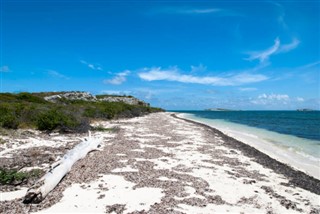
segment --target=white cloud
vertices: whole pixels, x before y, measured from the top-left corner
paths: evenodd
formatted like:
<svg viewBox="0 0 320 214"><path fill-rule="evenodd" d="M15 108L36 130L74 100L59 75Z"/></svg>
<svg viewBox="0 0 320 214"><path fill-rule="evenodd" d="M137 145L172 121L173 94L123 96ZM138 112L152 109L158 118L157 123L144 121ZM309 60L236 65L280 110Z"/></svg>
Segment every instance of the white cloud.
<svg viewBox="0 0 320 214"><path fill-rule="evenodd" d="M290 101L290 99L289 95L285 94L261 94L256 98L252 100L251 99L251 103L259 105L263 105L286 104Z"/></svg>
<svg viewBox="0 0 320 214"><path fill-rule="evenodd" d="M202 14L217 13L223 11L222 9L216 8L208 8L204 9L188 9L177 11L181 13L194 14Z"/></svg>
<svg viewBox="0 0 320 214"><path fill-rule="evenodd" d="M239 90L244 92L251 91L255 91L258 89L256 88L239 88Z"/></svg>
<svg viewBox="0 0 320 214"><path fill-rule="evenodd" d="M113 79L107 80L102 81L106 84L120 85L121 84L127 80L126 77L126 76L130 74L130 72L131 71L127 70L126 71L118 73Z"/></svg>
<svg viewBox="0 0 320 214"><path fill-rule="evenodd" d="M70 79L70 78L54 70L49 70L47 71L49 75L56 78L69 79Z"/></svg>
<svg viewBox="0 0 320 214"><path fill-rule="evenodd" d="M266 49L261 51L257 51L249 52L249 57L245 59L250 61L258 59L260 62L261 63L267 62L270 56L275 54L284 53L288 52L296 48L297 48L300 43L300 42L298 39L294 38L292 42L288 44L281 45L279 38L276 38L273 45L270 47Z"/></svg>
<svg viewBox="0 0 320 214"><path fill-rule="evenodd" d="M107 90L103 90L98 94L102 94L115 95L128 95L132 93L131 91L121 91Z"/></svg>
<svg viewBox="0 0 320 214"><path fill-rule="evenodd" d="M103 70L101 66L90 63L88 63L88 62L84 60L80 60L80 64L81 63L85 65L89 68L93 70L97 70L102 71Z"/></svg>
<svg viewBox="0 0 320 214"><path fill-rule="evenodd" d="M195 73L200 72L206 71L207 69L207 67L201 64L198 66L191 66L191 72Z"/></svg>
<svg viewBox="0 0 320 214"><path fill-rule="evenodd" d="M285 94L273 94L275 93L269 94L264 94L266 93L262 94L261 94L255 98L250 98L250 103L255 105L262 106L265 108L274 109L295 109L303 107L307 103L305 99L301 97L290 97L289 95Z"/></svg>
<svg viewBox="0 0 320 214"><path fill-rule="evenodd" d="M200 7L163 7L165 8L161 8L154 10L150 10L151 14L169 14L188 15L215 15L224 17L225 16L241 16L243 15L235 11L223 9L222 8L206 7L208 8Z"/></svg>
<svg viewBox="0 0 320 214"><path fill-rule="evenodd" d="M115 85L119 85L126 81L126 77L122 76L117 76L112 79L110 80L105 80L104 83L107 83Z"/></svg>
<svg viewBox="0 0 320 214"><path fill-rule="evenodd" d="M270 2L272 5L273 3L274 7L275 5L277 10L279 15L278 14L277 20L279 25L283 27L284 30L287 30L288 28L288 27L285 21L285 16L286 16L284 7L279 3L274 2Z"/></svg>
<svg viewBox="0 0 320 214"><path fill-rule="evenodd" d="M167 69L162 69L159 67L155 68L146 68L141 72L137 75L142 79L148 81L153 81L162 80L179 82L186 83L191 83L211 85L222 86L230 86L241 85L251 83L259 82L269 79L265 75L257 74L242 73L234 75L230 75L225 77L211 76L197 76L182 74L180 73L178 68L176 67L171 68Z"/></svg>
<svg viewBox="0 0 320 214"><path fill-rule="evenodd" d="M301 69L307 69L320 65L320 60L318 61L317 61L304 65L298 68Z"/></svg>
<svg viewBox="0 0 320 214"><path fill-rule="evenodd" d="M88 64L88 67L94 70L95 70L95 66L92 64Z"/></svg>
<svg viewBox="0 0 320 214"><path fill-rule="evenodd" d="M298 97L295 99L299 102L304 102L305 101L304 98Z"/></svg>
<svg viewBox="0 0 320 214"><path fill-rule="evenodd" d="M225 10L218 8L199 8L181 7L166 7L168 8L163 8L154 12L159 13L176 14L209 14L220 13L224 11L226 11Z"/></svg>
<svg viewBox="0 0 320 214"><path fill-rule="evenodd" d="M263 95L259 95L258 98L261 99L276 100L283 101L287 101L289 100L289 96L285 94L269 94L271 95L261 94Z"/></svg>
<svg viewBox="0 0 320 214"><path fill-rule="evenodd" d="M290 51L296 48L297 48L300 43L300 41L298 39L294 38L292 42L288 44L285 44L279 47L278 51L276 52L277 54L280 53L285 53Z"/></svg>
<svg viewBox="0 0 320 214"><path fill-rule="evenodd" d="M0 67L0 72L10 72L10 70L8 66L7 65L3 65L5 66Z"/></svg>
<svg viewBox="0 0 320 214"><path fill-rule="evenodd" d="M252 60L259 59L261 63L269 59L269 55L270 56L275 53L278 49L280 45L280 41L279 38L276 38L274 42L274 45L265 50L261 51L253 52L249 53L250 56L246 59L251 61Z"/></svg>

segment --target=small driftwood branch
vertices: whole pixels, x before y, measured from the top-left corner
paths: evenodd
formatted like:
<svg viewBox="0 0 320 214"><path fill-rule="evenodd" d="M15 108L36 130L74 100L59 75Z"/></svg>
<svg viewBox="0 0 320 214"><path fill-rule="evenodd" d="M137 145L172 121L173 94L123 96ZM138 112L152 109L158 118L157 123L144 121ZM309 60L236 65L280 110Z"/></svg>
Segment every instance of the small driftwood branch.
<svg viewBox="0 0 320 214"><path fill-rule="evenodd" d="M102 141L102 138L92 138L89 130L89 135L88 139L85 139L71 150L68 151L63 157L63 158L52 164L49 171L41 178L30 188L28 190L24 199L24 203L39 203L47 196L49 192L53 190L56 186L62 179L71 169L74 163L83 158L91 151L96 150L100 150L100 145Z"/></svg>

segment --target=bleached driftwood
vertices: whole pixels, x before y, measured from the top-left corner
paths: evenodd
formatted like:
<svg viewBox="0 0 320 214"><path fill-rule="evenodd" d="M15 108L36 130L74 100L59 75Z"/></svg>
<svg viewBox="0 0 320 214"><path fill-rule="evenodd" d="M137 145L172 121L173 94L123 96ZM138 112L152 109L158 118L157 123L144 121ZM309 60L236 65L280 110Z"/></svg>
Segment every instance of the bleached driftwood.
<svg viewBox="0 0 320 214"><path fill-rule="evenodd" d="M91 151L95 150L99 150L100 145L102 141L102 138L92 138L89 130L89 135L88 139L85 139L71 150L68 151L63 157L63 158L51 165L50 170L30 188L28 190L24 199L24 203L40 203L47 195L51 191L52 191L55 187L61 180L71 169L71 168L75 162L83 158Z"/></svg>

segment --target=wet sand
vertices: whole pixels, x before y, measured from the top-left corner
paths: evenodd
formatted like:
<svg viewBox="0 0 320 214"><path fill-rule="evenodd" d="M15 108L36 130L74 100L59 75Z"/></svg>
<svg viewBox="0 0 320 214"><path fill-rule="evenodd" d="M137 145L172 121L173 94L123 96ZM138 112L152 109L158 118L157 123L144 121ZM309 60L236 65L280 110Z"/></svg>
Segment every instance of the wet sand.
<svg viewBox="0 0 320 214"><path fill-rule="evenodd" d="M117 127L117 132L96 132L92 135L104 136L103 150L91 152L88 156L77 162L56 188L39 204L22 204L26 188L32 184L28 183L16 187L17 191L12 193L12 188L2 186L0 196L0 213L132 213L276 213L319 213L320 207L319 197L320 191L320 181L279 162L260 152L256 149L233 139L210 127L182 119L168 113L157 113L138 118L95 123L108 128ZM9 166L30 167L41 166L44 170L68 149L81 142L75 138L84 135L64 135L50 136L37 132L26 135L8 136L0 136L8 142L0 146L0 160L1 166ZM16 145L11 148L7 148L10 143Z"/></svg>

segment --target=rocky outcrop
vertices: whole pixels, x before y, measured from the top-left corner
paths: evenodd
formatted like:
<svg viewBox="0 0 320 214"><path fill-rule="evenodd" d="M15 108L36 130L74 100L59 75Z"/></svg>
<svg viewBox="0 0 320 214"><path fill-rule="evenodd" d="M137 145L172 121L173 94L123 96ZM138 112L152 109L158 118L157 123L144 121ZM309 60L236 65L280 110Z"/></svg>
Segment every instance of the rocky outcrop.
<svg viewBox="0 0 320 214"><path fill-rule="evenodd" d="M64 99L69 100L78 100L94 102L121 102L132 105L149 106L150 106L149 103L145 103L145 102L134 97L128 96L115 96L101 95L97 97L87 92L64 92L62 93L44 97L45 100L54 103L63 101Z"/></svg>
<svg viewBox="0 0 320 214"><path fill-rule="evenodd" d="M92 101L97 101L97 98L93 95L87 92L66 92L68 93L63 93L55 95L49 96L44 97L45 100L51 102L55 102L53 103L60 101L61 99L74 100Z"/></svg>
<svg viewBox="0 0 320 214"><path fill-rule="evenodd" d="M149 104L142 101L134 97L130 97L114 96L109 96L111 97L106 97L98 99L99 101L112 102L122 102L132 105L138 105L145 106L149 106Z"/></svg>

